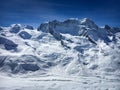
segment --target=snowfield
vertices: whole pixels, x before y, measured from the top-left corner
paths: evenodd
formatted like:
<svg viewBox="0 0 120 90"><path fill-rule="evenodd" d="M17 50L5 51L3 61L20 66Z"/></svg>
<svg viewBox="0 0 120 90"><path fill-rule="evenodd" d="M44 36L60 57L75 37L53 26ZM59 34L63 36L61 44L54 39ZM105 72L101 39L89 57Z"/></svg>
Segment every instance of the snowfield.
<svg viewBox="0 0 120 90"><path fill-rule="evenodd" d="M0 90L68 90L120 90L120 28L115 27L111 27L107 25L101 27L97 26L93 21L87 18L80 20L71 18L73 19L68 19L62 22L55 20L47 23L43 23L36 29L30 25L26 25L14 24L9 27L0 27Z"/></svg>
<svg viewBox="0 0 120 90"><path fill-rule="evenodd" d="M71 90L120 90L120 82L119 84L120 80L119 78L118 78L107 76L108 77L102 76L103 77L99 76L95 77L88 76L90 77L81 76L77 77L79 76L66 77L50 76L40 76L38 77L21 77L23 78L17 77L0 77L0 90L68 90L66 89Z"/></svg>

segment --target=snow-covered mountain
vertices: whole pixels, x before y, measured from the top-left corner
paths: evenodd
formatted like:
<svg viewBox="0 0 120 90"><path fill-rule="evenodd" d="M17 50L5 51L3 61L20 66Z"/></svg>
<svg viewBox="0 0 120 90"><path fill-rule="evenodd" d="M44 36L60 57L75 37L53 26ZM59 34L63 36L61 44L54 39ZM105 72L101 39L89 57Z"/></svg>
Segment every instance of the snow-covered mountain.
<svg viewBox="0 0 120 90"><path fill-rule="evenodd" d="M36 29L29 25L13 24L8 27L0 27L0 84L0 90L9 90L7 89L16 90L40 90L41 87L44 90L66 90L66 88L69 90L120 90L120 82L119 84L120 78L120 28L115 27L111 27L107 25L100 27L91 20L87 18L80 20L71 18L66 20L62 22L56 20L49 22L40 24L40 26ZM17 77L23 77L21 78L16 78ZM9 78L13 76L14 78ZM26 81L23 80L26 79ZM93 87L90 86L93 85Z"/></svg>
<svg viewBox="0 0 120 90"><path fill-rule="evenodd" d="M55 20L50 22L44 23L43 23L36 29L29 25L26 25L14 24L9 27L0 27L0 72L16 74L25 73L25 74L30 73L38 72L41 74L57 74L61 75L61 73L62 73L66 75L73 75L71 74L80 75L87 75L92 74L90 75L109 74L107 73L112 74L120 75L120 28L112 27L106 25L102 28L98 26L91 20L87 18L82 19L82 20L75 19L71 18L73 19L68 19L62 22Z"/></svg>

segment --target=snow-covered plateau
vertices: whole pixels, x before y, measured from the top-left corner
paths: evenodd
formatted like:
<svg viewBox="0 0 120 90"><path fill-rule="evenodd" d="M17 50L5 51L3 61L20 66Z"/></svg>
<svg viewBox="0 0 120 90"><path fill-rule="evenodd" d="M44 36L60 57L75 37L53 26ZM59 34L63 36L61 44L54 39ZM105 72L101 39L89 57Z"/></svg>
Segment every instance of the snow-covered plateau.
<svg viewBox="0 0 120 90"><path fill-rule="evenodd" d="M120 90L120 28L116 27L111 27L107 25L100 27L91 20L87 18L81 20L72 18L71 18L64 21L60 21L56 20L40 24L40 25L37 29L32 26L28 25L14 24L8 27L0 27L0 90Z"/></svg>

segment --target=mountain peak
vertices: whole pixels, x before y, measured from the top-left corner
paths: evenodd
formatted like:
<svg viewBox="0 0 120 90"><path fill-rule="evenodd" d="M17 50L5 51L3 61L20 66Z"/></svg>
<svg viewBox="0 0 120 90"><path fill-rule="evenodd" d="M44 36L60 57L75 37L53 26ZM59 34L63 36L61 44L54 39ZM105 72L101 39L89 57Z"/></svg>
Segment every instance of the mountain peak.
<svg viewBox="0 0 120 90"><path fill-rule="evenodd" d="M94 22L90 19L88 18L84 18L80 21L83 22Z"/></svg>
<svg viewBox="0 0 120 90"><path fill-rule="evenodd" d="M12 24L11 27L21 27L21 24Z"/></svg>
<svg viewBox="0 0 120 90"><path fill-rule="evenodd" d="M67 34L65 33L73 35L78 35L78 33L80 30L80 29L82 26L86 28L95 29L96 29L97 31L98 27L91 19L85 18L81 20L80 20L76 18L70 18L68 19L64 20L66 21L60 21L54 20L50 22L46 23L43 23L39 26L38 31L40 30L44 32L49 32L49 27L53 30L55 30L57 32Z"/></svg>
<svg viewBox="0 0 120 90"><path fill-rule="evenodd" d="M97 29L98 27L94 22L93 20L92 22L92 20L88 18L85 18L81 20L81 25L84 25L89 28L93 28Z"/></svg>
<svg viewBox="0 0 120 90"><path fill-rule="evenodd" d="M21 24L12 24L10 30L11 33L18 33L19 32L21 28Z"/></svg>

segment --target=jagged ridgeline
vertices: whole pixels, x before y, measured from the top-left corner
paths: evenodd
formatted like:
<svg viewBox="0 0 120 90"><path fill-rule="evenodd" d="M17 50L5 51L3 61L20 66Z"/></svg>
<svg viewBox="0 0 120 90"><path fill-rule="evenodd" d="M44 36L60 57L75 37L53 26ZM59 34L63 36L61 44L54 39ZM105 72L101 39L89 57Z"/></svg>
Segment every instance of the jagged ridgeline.
<svg viewBox="0 0 120 90"><path fill-rule="evenodd" d="M29 25L12 24L11 26L7 27L0 27L0 72L7 73L16 74L23 73L25 74L31 72L47 73L60 74L60 72L55 70L55 68L57 68L66 74L70 75L72 74L83 75L87 75L106 74L110 73L111 74L120 74L120 28L115 27L111 27L107 25L103 26L105 27L100 27L97 25L91 20L87 18L85 18L81 20L75 19L68 19L64 21L53 20L53 21L48 22L40 24L40 25L37 29Z"/></svg>

